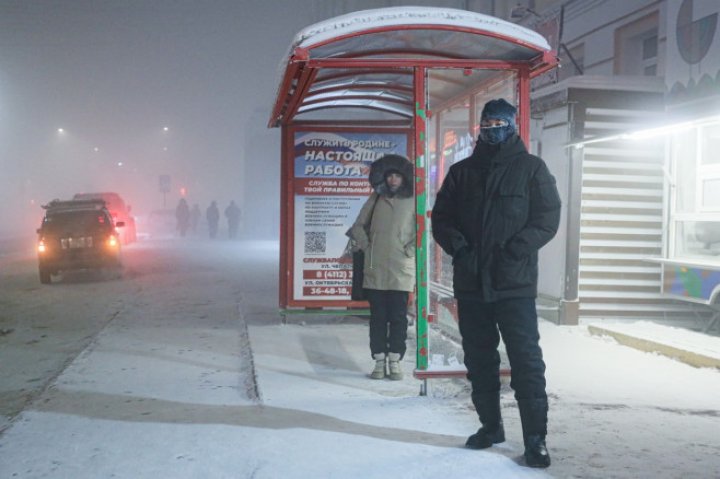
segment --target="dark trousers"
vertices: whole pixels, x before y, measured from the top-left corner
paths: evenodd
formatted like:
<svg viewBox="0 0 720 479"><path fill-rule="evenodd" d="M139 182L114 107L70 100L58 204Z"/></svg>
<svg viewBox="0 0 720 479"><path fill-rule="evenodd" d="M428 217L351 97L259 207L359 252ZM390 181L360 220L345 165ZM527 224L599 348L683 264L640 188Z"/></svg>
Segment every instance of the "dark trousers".
<svg viewBox="0 0 720 479"><path fill-rule="evenodd" d="M366 289L371 314L369 324L370 349L373 356L380 353L399 353L402 360L406 351L407 327L408 327L407 308L409 293L405 291L382 290Z"/></svg>
<svg viewBox="0 0 720 479"><path fill-rule="evenodd" d="M489 303L468 299L457 299L458 309L459 325L464 353L464 362L468 371L468 378L471 382L474 395L498 393L500 389L499 369L500 359L498 348L501 335L505 345L511 368L511 385L517 400L530 399L547 399L546 392L545 367L540 346L535 302L534 298L516 298Z"/></svg>

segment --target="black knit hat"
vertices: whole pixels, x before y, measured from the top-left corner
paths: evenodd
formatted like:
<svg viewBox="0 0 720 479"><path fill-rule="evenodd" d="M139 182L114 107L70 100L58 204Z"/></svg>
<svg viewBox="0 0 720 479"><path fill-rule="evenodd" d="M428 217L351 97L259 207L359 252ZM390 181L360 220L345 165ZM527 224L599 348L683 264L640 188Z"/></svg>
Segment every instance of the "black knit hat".
<svg viewBox="0 0 720 479"><path fill-rule="evenodd" d="M515 121L518 110L504 99L496 99L487 102L484 107L481 116L481 120L479 140L487 144L495 145L504 143L516 133L516 125ZM506 121L507 125L503 126L483 126L483 123L490 119Z"/></svg>
<svg viewBox="0 0 720 479"><path fill-rule="evenodd" d="M517 110L516 108L504 99L496 99L487 102L482 111L481 120L490 119L499 119L507 121L511 125L515 125Z"/></svg>

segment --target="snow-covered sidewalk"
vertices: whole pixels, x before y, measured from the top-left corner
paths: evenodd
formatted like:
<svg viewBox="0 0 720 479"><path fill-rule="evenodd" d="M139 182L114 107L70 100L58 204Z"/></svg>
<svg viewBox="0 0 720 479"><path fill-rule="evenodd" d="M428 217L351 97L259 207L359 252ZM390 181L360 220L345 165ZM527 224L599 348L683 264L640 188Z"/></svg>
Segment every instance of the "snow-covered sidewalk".
<svg viewBox="0 0 720 479"><path fill-rule="evenodd" d="M465 398L456 397L462 388L445 384L431 389L437 393L424 398L419 396L419 382L411 377L414 355L410 350L405 362L406 377L403 381L371 380L367 375L372 366L367 343L367 326L363 320L351 319L330 323L324 318L308 318L307 322L251 327L250 334L262 403L277 416L283 440L289 440L294 445L285 451L286 470L276 464L274 477L340 477L345 478L430 477L475 478L481 469L483 477L549 477L543 473L517 465L515 459L523 452L517 441L506 443L489 452L470 451L463 448L466 435L477 427L475 416Z"/></svg>
<svg viewBox="0 0 720 479"><path fill-rule="evenodd" d="M357 319L332 323L317 318L300 323L255 325L249 327L250 344L242 344L240 330L220 328L178 329L177 324L151 324L136 332L123 322L115 322L4 435L0 443L0 472L3 477L95 478L100 477L224 478L387 477L585 477L718 477L720 470L716 433L720 424L716 394L720 387L717 371L696 369L660 356L636 351L576 329L541 323L552 403L549 443L555 464L547 471L530 470L518 464L522 452L520 427L511 391L503 393L503 409L509 441L484 452L461 448L465 438L477 425L463 387L445 380L432 380L429 397L418 397L419 383L409 375L402 382L368 380L367 326ZM246 389L248 371L241 365L239 348L251 347L260 402ZM678 454L665 454L673 446ZM406 371L413 367L408 357Z"/></svg>
<svg viewBox="0 0 720 479"><path fill-rule="evenodd" d="M461 448L466 436L477 426L475 414L471 409L467 388L456 380L431 380L429 397L418 397L419 383L409 375L403 382L373 381L366 377L372 365L367 350L366 324L312 318L305 321L282 325L251 327L250 334L263 404L313 416L314 426L298 420L293 427L312 430L312 444L324 444L323 435L339 432L345 436L327 459L313 446L303 452L306 464L322 464L311 472L334 472L324 477L358 477L356 459L380 455L378 467L405 472L405 477L421 477L421 471L453 477L494 477L525 477L529 474L543 474L520 466L522 450L521 427L511 390L503 391L503 408L508 442L485 451L471 451ZM542 320L540 327L548 370L548 390L551 401L549 447L555 463L544 474L562 478L720 477L720 445L715 436L720 423L720 370L695 368L660 355L643 352L621 345L611 338L593 336L586 327L560 327ZM412 370L413 353L409 351L405 371ZM372 466L366 477L376 477ZM424 463L423 469L415 469L417 461ZM377 439L392 441L379 446ZM677 454L666 454L674 448Z"/></svg>
<svg viewBox="0 0 720 479"><path fill-rule="evenodd" d="M406 379L373 381L366 376L372 365L368 350L367 323L361 318L305 315L283 322L276 308L275 265L250 245L239 250L212 245L213 262L201 266L188 264L170 267L168 262L139 257L123 308L96 339L0 437L0 477L69 479L102 478L258 478L477 478L720 478L720 371L708 368L696 368L657 354L638 351L590 333L586 327L562 327L543 321L540 325L551 406L548 443L554 464L546 472L522 467L522 438L517 410L511 389L503 390L502 405L508 442L480 452L463 448L465 438L479 427L463 379L431 379L428 397L419 396L420 382L411 377L415 350L410 348L405 360Z"/></svg>

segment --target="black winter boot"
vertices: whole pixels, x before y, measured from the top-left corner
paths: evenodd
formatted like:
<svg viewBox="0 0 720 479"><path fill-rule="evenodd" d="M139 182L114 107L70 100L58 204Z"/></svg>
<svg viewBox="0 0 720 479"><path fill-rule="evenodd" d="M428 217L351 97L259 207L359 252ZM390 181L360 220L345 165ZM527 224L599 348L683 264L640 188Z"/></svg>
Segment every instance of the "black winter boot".
<svg viewBox="0 0 720 479"><path fill-rule="evenodd" d="M522 426L525 449L524 456L528 467L545 468L550 467L551 461L546 445L548 403L546 398L537 398L533 399L519 399L518 402Z"/></svg>
<svg viewBox="0 0 720 479"><path fill-rule="evenodd" d="M479 394L473 393L471 397L476 410L479 416L482 427L474 434L469 437L466 442L466 447L473 449L483 449L491 447L494 444L505 442L505 436L500 407L500 398L499 393Z"/></svg>
<svg viewBox="0 0 720 479"><path fill-rule="evenodd" d="M495 444L501 443L505 441L504 429L502 423L500 423L499 427L493 431L488 430L484 425L473 435L469 436L466 442L466 447L473 449L483 449L488 448Z"/></svg>
<svg viewBox="0 0 720 479"><path fill-rule="evenodd" d="M532 435L525 438L525 449L524 456L528 467L545 468L550 467L551 461L546 445L544 437L537 435Z"/></svg>

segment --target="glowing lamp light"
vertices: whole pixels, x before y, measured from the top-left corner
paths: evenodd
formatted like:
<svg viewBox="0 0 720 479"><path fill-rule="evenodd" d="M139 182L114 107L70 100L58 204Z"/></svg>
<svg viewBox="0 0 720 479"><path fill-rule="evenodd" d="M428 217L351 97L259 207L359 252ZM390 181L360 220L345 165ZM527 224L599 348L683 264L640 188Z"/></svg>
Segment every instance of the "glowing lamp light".
<svg viewBox="0 0 720 479"><path fill-rule="evenodd" d="M41 254L46 252L47 250L47 248L44 242L44 241L41 240L38 244L38 252L41 253Z"/></svg>
<svg viewBox="0 0 720 479"><path fill-rule="evenodd" d="M181 187L180 190L180 192L181 196L185 197L187 193L187 191L185 187Z"/></svg>
<svg viewBox="0 0 720 479"><path fill-rule="evenodd" d="M676 123L653 128L646 129L628 133L624 133L605 137L594 138L566 145L566 148L573 148L577 150L581 149L587 145L617 140L643 140L670 135L686 131L697 127L714 125L720 123L720 116L712 116L714 117L703 118L695 120Z"/></svg>
<svg viewBox="0 0 720 479"><path fill-rule="evenodd" d="M110 236L107 241L107 243L108 247L113 248L117 248L118 244L118 240L116 236Z"/></svg>
<svg viewBox="0 0 720 479"><path fill-rule="evenodd" d="M681 123L655 128L638 131L624 135L624 139L638 140L654 138L668 134L683 132L697 126L703 125L709 122L690 121L690 122Z"/></svg>

